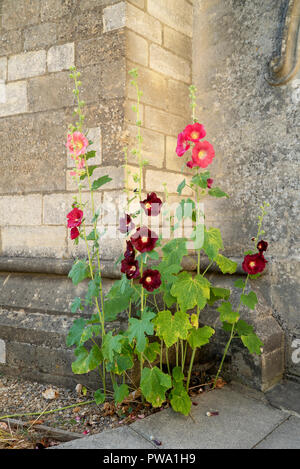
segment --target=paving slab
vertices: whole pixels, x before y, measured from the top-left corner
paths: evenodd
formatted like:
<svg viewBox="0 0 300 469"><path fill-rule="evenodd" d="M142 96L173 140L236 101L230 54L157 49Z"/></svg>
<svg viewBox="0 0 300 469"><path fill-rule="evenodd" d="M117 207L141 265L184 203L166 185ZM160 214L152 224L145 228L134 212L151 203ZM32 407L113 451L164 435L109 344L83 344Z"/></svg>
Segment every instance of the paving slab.
<svg viewBox="0 0 300 469"><path fill-rule="evenodd" d="M287 413L272 407L258 398L249 397L249 393L238 392L231 385L202 395L192 400L198 405L192 406L191 417L187 417L175 412L170 408L133 423L128 427L122 427L61 445L55 448L62 449L76 448L113 449L173 449L249 449L258 445L278 427L291 416ZM219 416L209 417L205 414L211 411L219 411ZM162 446L156 447L153 440L158 440L162 442Z"/></svg>
<svg viewBox="0 0 300 469"><path fill-rule="evenodd" d="M257 445L256 449L300 449L300 419L296 417L292 416L288 420L283 423L277 428L258 445Z"/></svg>
<svg viewBox="0 0 300 469"><path fill-rule="evenodd" d="M222 389L218 389L204 394L194 400L198 405L192 407L191 413L192 417L185 417L175 412L171 409L155 414L143 420L134 423L130 426L146 438L152 437L162 442L161 449L248 449L252 448L281 423L288 418L287 414L270 406L265 404L259 400L251 398L233 390L229 385ZM209 417L205 414L210 411L219 411L219 416Z"/></svg>
<svg viewBox="0 0 300 469"><path fill-rule="evenodd" d="M271 405L278 408L295 414L295 415L300 417L300 384L295 382L290 381L286 381L277 385L272 389L266 393L266 397Z"/></svg>
<svg viewBox="0 0 300 469"><path fill-rule="evenodd" d="M122 427L103 432L102 433L89 436L71 441L52 448L50 449L122 449L154 449L154 445L146 440L144 438L129 427Z"/></svg>

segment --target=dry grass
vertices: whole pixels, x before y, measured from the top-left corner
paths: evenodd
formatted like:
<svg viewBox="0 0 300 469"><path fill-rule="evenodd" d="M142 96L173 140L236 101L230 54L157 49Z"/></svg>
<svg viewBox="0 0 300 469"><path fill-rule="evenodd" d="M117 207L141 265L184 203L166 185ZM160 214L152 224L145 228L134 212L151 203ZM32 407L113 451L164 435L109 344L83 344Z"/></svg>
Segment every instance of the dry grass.
<svg viewBox="0 0 300 469"><path fill-rule="evenodd" d="M13 430L8 427L7 430L0 428L0 450L3 449L34 449L33 443L25 432L20 430Z"/></svg>

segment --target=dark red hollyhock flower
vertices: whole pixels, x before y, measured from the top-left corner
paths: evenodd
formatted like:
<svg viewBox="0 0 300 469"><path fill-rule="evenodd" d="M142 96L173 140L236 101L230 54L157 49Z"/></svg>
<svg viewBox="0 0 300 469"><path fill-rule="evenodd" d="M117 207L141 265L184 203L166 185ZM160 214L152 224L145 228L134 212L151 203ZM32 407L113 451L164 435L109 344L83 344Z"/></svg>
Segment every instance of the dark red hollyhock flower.
<svg viewBox="0 0 300 469"><path fill-rule="evenodd" d="M147 269L144 273L142 277L139 282L147 291L152 292L161 286L161 275L159 271L155 270Z"/></svg>
<svg viewBox="0 0 300 469"><path fill-rule="evenodd" d="M207 181L207 186L210 190L211 189L213 184L214 180L210 178L208 178Z"/></svg>
<svg viewBox="0 0 300 469"><path fill-rule="evenodd" d="M83 212L79 209L76 207L74 207L72 211L68 213L67 217L68 221L68 228L73 228L77 227L81 225L83 216Z"/></svg>
<svg viewBox="0 0 300 469"><path fill-rule="evenodd" d="M130 215L126 214L125 214L124 218L121 218L120 221L120 225L119 229L121 233L127 234L127 233L135 228L135 224L133 223L131 218Z"/></svg>
<svg viewBox="0 0 300 469"><path fill-rule="evenodd" d="M267 261L264 257L262 253L257 253L257 254L245 256L242 266L243 270L247 273L251 275L255 275L255 274L263 272L266 266Z"/></svg>
<svg viewBox="0 0 300 469"><path fill-rule="evenodd" d="M131 236L131 241L133 245L138 251L142 253L144 252L148 252L152 251L155 247L158 237L156 233L150 230L146 227L141 227L136 230L136 231L132 237Z"/></svg>
<svg viewBox="0 0 300 469"><path fill-rule="evenodd" d="M121 263L121 272L126 274L127 278L130 279L135 279L140 276L139 267L138 261L137 261L130 259L124 259Z"/></svg>
<svg viewBox="0 0 300 469"><path fill-rule="evenodd" d="M70 234L71 240L73 240L79 237L80 233L77 227L73 227L75 228L72 228Z"/></svg>
<svg viewBox="0 0 300 469"><path fill-rule="evenodd" d="M160 213L162 205L162 203L161 199L157 197L156 193L152 192L151 194L148 194L146 199L145 200L140 202L140 203L146 214L146 215L151 216L158 216Z"/></svg>
<svg viewBox="0 0 300 469"><path fill-rule="evenodd" d="M268 245L268 243L266 241L262 240L257 244L257 248L261 253L267 251Z"/></svg>
<svg viewBox="0 0 300 469"><path fill-rule="evenodd" d="M134 260L135 258L135 251L133 246L131 242L132 241L126 241L127 246L126 250L124 254L124 257L129 260L129 259Z"/></svg>

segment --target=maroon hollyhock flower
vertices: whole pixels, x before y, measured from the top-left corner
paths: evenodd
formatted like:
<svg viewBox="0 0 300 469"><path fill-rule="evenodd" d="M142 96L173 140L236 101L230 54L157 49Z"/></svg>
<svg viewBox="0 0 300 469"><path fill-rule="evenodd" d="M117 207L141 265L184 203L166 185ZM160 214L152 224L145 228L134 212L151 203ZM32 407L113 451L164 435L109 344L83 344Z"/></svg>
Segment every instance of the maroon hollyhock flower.
<svg viewBox="0 0 300 469"><path fill-rule="evenodd" d="M131 242L132 241L126 241L127 245L127 246L126 250L124 254L125 259L129 259L134 260L135 258L135 251L133 246Z"/></svg>
<svg viewBox="0 0 300 469"><path fill-rule="evenodd" d="M79 237L80 233L77 227L73 227L75 228L72 228L70 234L71 240L73 240Z"/></svg>
<svg viewBox="0 0 300 469"><path fill-rule="evenodd" d="M260 253L262 253L266 251L267 251L268 245L268 243L266 241L262 240L257 244L257 249L258 249Z"/></svg>
<svg viewBox="0 0 300 469"><path fill-rule="evenodd" d="M207 181L207 186L210 190L211 189L213 184L214 180L210 178L208 178Z"/></svg>
<svg viewBox="0 0 300 469"><path fill-rule="evenodd" d="M150 230L146 227L142 227L137 229L133 236L131 237L131 241L133 245L138 251L142 253L144 252L148 252L152 251L155 247L158 237L156 233Z"/></svg>
<svg viewBox="0 0 300 469"><path fill-rule="evenodd" d="M77 227L81 225L83 216L83 212L79 209L76 207L74 207L72 211L68 213L67 217L68 221L68 228L73 228Z"/></svg>
<svg viewBox="0 0 300 469"><path fill-rule="evenodd" d="M140 202L141 206L144 210L147 216L156 216L160 214L162 203L161 199L157 197L156 193L152 192L151 194L148 194L146 199L145 200Z"/></svg>
<svg viewBox="0 0 300 469"><path fill-rule="evenodd" d="M130 279L135 279L140 276L139 267L138 261L133 260L131 259L127 259L125 258L121 263L121 272L126 274L127 278Z"/></svg>
<svg viewBox="0 0 300 469"><path fill-rule="evenodd" d="M124 218L121 218L120 221L120 225L119 229L121 233L126 234L135 228L135 224L133 223L131 218L130 215L126 214L125 214Z"/></svg>
<svg viewBox="0 0 300 469"><path fill-rule="evenodd" d="M159 271L157 270L153 270L149 269L144 272L144 273L142 277L139 282L147 291L152 292L160 287L161 283L161 275Z"/></svg>
<svg viewBox="0 0 300 469"><path fill-rule="evenodd" d="M267 262L262 253L257 253L257 254L245 256L242 266L243 270L247 273L251 275L256 275L254 274L261 273L265 269L266 265Z"/></svg>

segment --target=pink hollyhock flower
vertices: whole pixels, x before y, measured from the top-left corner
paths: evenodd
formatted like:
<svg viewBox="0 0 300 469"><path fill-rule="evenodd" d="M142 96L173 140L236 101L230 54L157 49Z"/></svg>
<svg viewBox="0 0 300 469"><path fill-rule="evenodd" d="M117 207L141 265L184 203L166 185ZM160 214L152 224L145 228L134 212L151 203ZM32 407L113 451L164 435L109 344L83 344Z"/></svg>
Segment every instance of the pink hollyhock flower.
<svg viewBox="0 0 300 469"><path fill-rule="evenodd" d="M161 199L157 197L156 193L152 192L152 193L147 195L147 198L143 201L140 202L140 204L144 210L147 216L158 216L160 213L162 205L162 201Z"/></svg>
<svg viewBox="0 0 300 469"><path fill-rule="evenodd" d="M77 227L72 227L74 228L71 228L70 236L71 240L73 240L79 237L80 233Z"/></svg>
<svg viewBox="0 0 300 469"><path fill-rule="evenodd" d="M214 180L210 178L208 179L207 180L207 186L210 190L211 189L214 181L212 181Z"/></svg>
<svg viewBox="0 0 300 469"><path fill-rule="evenodd" d="M139 282L147 291L152 292L161 286L161 275L159 271L155 270L147 269L144 273L142 277Z"/></svg>
<svg viewBox="0 0 300 469"><path fill-rule="evenodd" d="M74 228L80 226L82 222L83 215L83 211L79 209L76 207L74 207L72 211L67 215L68 223L68 228Z"/></svg>
<svg viewBox="0 0 300 469"><path fill-rule="evenodd" d="M247 273L251 275L255 275L255 274L263 272L266 266L267 261L264 257L262 253L257 253L259 254L249 255L245 256L242 266L243 270Z"/></svg>
<svg viewBox="0 0 300 469"><path fill-rule="evenodd" d="M77 157L86 153L86 150L89 144L88 139L80 132L77 131L72 134L68 134L67 140L67 144L66 145L70 152Z"/></svg>
<svg viewBox="0 0 300 469"><path fill-rule="evenodd" d="M140 274L138 261L132 260L130 258L126 258L122 260L121 265L121 272L126 274L126 277L129 279L134 279L138 278Z"/></svg>
<svg viewBox="0 0 300 469"><path fill-rule="evenodd" d="M200 140L206 136L206 132L203 125L198 123L194 123L193 125L188 125L185 129L183 133L185 138L185 140L194 142L195 143L199 142L199 140Z"/></svg>
<svg viewBox="0 0 300 469"><path fill-rule="evenodd" d="M121 233L126 234L135 228L135 224L132 221L131 215L125 214L124 218L121 218L120 220L119 229Z"/></svg>
<svg viewBox="0 0 300 469"><path fill-rule="evenodd" d="M131 237L131 241L133 245L138 251L142 253L144 252L148 252L152 251L155 247L158 237L156 233L150 230L146 227L142 227L137 229L135 234Z"/></svg>
<svg viewBox="0 0 300 469"><path fill-rule="evenodd" d="M182 157L185 153L185 152L189 150L190 146L187 141L183 132L178 135L178 136L176 152L179 157Z"/></svg>
<svg viewBox="0 0 300 469"><path fill-rule="evenodd" d="M192 157L192 161L187 162L187 166L190 168L198 167L205 168L210 164L211 164L215 155L214 147L208 142L206 141L202 141L204 142L198 142L194 147Z"/></svg>

